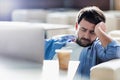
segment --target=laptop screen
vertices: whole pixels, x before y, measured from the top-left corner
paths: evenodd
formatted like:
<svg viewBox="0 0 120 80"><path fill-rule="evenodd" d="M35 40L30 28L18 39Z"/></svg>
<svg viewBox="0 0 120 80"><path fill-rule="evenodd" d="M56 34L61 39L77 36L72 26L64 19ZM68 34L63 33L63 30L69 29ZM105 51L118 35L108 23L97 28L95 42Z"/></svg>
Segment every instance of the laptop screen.
<svg viewBox="0 0 120 80"><path fill-rule="evenodd" d="M8 56L14 58L27 60L32 61L36 61L42 63L43 63L44 57L44 30L41 26L37 26L31 23L14 22L1 22L0 25L0 55Z"/></svg>

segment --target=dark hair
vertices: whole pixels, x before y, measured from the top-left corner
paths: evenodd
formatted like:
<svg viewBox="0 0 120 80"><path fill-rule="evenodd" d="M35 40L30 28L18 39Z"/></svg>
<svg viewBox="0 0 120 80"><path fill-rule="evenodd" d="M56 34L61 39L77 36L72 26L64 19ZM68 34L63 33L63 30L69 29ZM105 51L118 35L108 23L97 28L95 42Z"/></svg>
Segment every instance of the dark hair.
<svg viewBox="0 0 120 80"><path fill-rule="evenodd" d="M79 24L82 19L84 19L91 23L96 24L100 22L105 22L105 16L102 10L101 11L98 7L94 6L89 6L91 7L86 7L82 9L79 11L77 20L78 24Z"/></svg>

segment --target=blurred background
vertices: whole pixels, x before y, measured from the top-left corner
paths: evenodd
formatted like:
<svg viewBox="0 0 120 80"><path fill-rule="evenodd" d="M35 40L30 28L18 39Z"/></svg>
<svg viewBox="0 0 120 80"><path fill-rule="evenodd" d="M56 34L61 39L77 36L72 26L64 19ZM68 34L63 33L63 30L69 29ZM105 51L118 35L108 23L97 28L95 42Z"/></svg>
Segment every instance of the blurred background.
<svg viewBox="0 0 120 80"><path fill-rule="evenodd" d="M11 21L12 19L12 17L11 16L13 11L17 9L46 9L61 10L75 9L79 9L78 10L82 8L83 7L91 5L94 5L100 7L101 9L106 11L107 10L119 10L120 8L120 1L118 0L0 0L0 21Z"/></svg>

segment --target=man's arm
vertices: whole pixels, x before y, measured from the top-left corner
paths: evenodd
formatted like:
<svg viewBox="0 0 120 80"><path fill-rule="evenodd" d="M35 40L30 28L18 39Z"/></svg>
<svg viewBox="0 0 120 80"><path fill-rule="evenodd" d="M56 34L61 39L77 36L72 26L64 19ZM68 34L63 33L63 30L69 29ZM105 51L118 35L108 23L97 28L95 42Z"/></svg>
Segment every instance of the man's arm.
<svg viewBox="0 0 120 80"><path fill-rule="evenodd" d="M112 38L106 34L105 29L106 31L106 27L104 22L102 22L98 23L95 27L95 32L98 37L99 38L101 42L103 47L106 47L111 41L112 43Z"/></svg>

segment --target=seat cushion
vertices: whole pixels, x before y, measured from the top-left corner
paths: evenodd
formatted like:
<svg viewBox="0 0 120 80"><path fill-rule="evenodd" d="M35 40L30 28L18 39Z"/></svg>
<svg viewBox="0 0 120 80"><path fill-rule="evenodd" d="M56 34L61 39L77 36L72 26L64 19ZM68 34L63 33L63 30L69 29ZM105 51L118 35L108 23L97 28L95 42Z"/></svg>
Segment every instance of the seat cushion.
<svg viewBox="0 0 120 80"><path fill-rule="evenodd" d="M90 80L120 80L120 75L119 77L120 73L120 59L116 59L106 62L100 64L93 67L92 67L90 71L91 71L90 74Z"/></svg>
<svg viewBox="0 0 120 80"><path fill-rule="evenodd" d="M114 30L112 31L111 31L107 34L109 35L114 39L120 43L120 30Z"/></svg>

